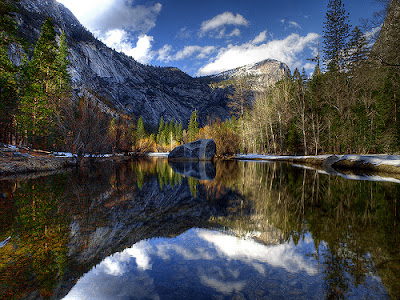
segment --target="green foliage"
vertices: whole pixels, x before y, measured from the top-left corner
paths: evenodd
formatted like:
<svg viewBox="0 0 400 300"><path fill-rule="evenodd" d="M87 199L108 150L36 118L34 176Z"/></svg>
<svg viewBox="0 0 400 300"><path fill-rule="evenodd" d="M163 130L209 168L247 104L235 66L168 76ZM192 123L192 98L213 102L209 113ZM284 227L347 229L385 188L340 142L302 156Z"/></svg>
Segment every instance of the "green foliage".
<svg viewBox="0 0 400 300"><path fill-rule="evenodd" d="M15 43L16 39L16 32L17 24L13 17L13 14L16 10L14 2L7 0L0 1L0 142L9 143L11 140L11 135L15 134L14 129L14 116L17 110L18 96L17 78L18 70L11 62L8 56L8 48L10 44Z"/></svg>
<svg viewBox="0 0 400 300"><path fill-rule="evenodd" d="M324 48L324 58L328 65L328 69L331 71L336 71L343 67L344 63L343 51L346 47L349 35L350 29L349 18L349 14L347 13L341 0L330 0L327 7L326 20L324 23L323 40Z"/></svg>
<svg viewBox="0 0 400 300"><path fill-rule="evenodd" d="M42 147L47 148L52 146L58 139L56 124L58 109L61 99L67 95L70 88L70 79L67 70L68 63L67 54L68 56L65 34L61 35L60 46L57 45L55 29L52 21L49 17L43 24L40 36L37 42L34 50L33 57L30 61L26 60L22 70L22 96L20 102L20 111L17 120L20 136L27 138L27 142L36 147Z"/></svg>
<svg viewBox="0 0 400 300"><path fill-rule="evenodd" d="M144 139L146 136L146 134L144 126L143 117L140 117L138 120L136 132L136 136L137 140Z"/></svg>
<svg viewBox="0 0 400 300"><path fill-rule="evenodd" d="M195 141L199 132L199 125L198 120L197 109L196 109L192 112L188 126L188 132L187 130L188 138L189 142Z"/></svg>

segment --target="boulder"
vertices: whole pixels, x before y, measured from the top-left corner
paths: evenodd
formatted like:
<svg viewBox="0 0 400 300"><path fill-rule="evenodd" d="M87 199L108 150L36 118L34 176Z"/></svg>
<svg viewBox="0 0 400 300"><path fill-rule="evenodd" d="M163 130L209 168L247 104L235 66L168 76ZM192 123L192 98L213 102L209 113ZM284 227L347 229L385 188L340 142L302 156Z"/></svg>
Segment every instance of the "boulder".
<svg viewBox="0 0 400 300"><path fill-rule="evenodd" d="M169 160L177 160L186 161L184 160L193 161L207 161L211 160L215 156L216 150L216 145L213 139L200 139L191 143L185 144L175 148L170 153L168 157Z"/></svg>

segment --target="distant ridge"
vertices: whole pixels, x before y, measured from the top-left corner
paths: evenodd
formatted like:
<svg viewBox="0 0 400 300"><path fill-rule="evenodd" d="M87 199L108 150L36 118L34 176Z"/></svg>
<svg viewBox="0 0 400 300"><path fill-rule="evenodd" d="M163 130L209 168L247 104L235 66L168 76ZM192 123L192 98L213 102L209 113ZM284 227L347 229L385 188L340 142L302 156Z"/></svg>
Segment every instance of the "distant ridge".
<svg viewBox="0 0 400 300"><path fill-rule="evenodd" d="M217 83L234 79L240 77L248 77L250 82L253 89L257 91L262 91L273 85L287 75L290 75L290 71L289 67L285 64L279 61L272 59L267 59L256 63L250 64L232 69L217 74L204 77L211 82L215 82Z"/></svg>

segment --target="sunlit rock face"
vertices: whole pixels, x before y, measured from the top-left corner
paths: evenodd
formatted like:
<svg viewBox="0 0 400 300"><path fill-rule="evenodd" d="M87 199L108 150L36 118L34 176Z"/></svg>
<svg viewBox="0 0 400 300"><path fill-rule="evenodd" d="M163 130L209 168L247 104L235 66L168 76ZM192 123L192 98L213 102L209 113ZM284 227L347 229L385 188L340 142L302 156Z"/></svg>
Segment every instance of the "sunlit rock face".
<svg viewBox="0 0 400 300"><path fill-rule="evenodd" d="M160 68L144 65L125 55L117 52L107 47L84 28L69 10L54 0L22 0L18 3L19 11L17 18L19 29L25 39L34 45L39 36L42 24L47 17L51 17L56 26L56 30L58 35L65 31L68 43L70 64L69 69L72 79L72 86L76 95L86 90L105 104L105 109L111 113L115 111L126 113L137 117L142 116L145 122L151 126L156 127L162 115L165 121L176 120L185 126L193 110L197 109L200 123L204 124L208 117L224 119L230 116L226 104L227 100L224 92L214 91L204 82L188 75L176 68ZM21 54L13 48L9 51L12 61L17 62L21 60Z"/></svg>
<svg viewBox="0 0 400 300"><path fill-rule="evenodd" d="M225 81L233 80L239 78L246 78L247 81L249 81L251 89L255 92L261 92L266 91L269 87L273 85L287 75L290 75L289 67L285 64L279 61L271 59L267 59L257 63L244 66L240 67L213 75L205 77L206 78L213 82L219 83Z"/></svg>

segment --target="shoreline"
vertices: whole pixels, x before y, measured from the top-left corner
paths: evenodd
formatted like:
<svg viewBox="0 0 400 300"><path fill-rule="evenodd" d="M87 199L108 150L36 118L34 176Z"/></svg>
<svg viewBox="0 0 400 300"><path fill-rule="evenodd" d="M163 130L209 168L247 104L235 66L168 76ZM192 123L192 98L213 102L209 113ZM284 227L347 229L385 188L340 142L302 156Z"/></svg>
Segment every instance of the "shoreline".
<svg viewBox="0 0 400 300"><path fill-rule="evenodd" d="M387 155L383 154L369 155L337 155L331 154L312 156L265 155L257 154L238 154L233 156L225 158L218 157L214 159L231 160L254 161L278 161L307 166L318 167L324 170L337 172L356 171L362 171L372 173L397 174L400 179L400 155ZM78 166L78 158L71 156L56 156L46 153L40 153L36 150L17 152L20 149L9 149L5 151L0 151L0 178L8 175L38 173L67 169ZM112 155L94 158L99 161L115 161L115 162L132 159L132 156ZM167 153L149 153L144 156L153 157L166 157ZM88 166L92 158L85 157L81 162L81 166Z"/></svg>
<svg viewBox="0 0 400 300"><path fill-rule="evenodd" d="M380 172L390 174L400 174L400 155L388 155L384 154L368 155L336 155L332 154L313 156L283 156L250 154L246 155L236 155L230 159L243 160L272 161L281 161L288 162L292 164L300 164L321 167L325 169L332 169L346 171L355 170L373 172Z"/></svg>

